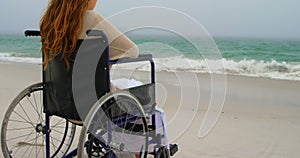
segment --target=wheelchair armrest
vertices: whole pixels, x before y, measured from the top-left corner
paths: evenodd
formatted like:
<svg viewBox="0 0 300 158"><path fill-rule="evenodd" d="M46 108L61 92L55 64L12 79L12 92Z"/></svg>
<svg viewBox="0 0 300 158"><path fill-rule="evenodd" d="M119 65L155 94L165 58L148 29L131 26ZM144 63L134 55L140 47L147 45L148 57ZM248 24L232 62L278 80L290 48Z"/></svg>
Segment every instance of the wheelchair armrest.
<svg viewBox="0 0 300 158"><path fill-rule="evenodd" d="M137 57L139 58L124 58L113 60L111 60L110 59L109 64L113 64L126 63L134 62L147 61L153 62L152 58L152 54L141 54Z"/></svg>
<svg viewBox="0 0 300 158"><path fill-rule="evenodd" d="M115 60L109 60L109 64L118 64L125 63L136 62L145 61L149 61L151 66L151 83L155 83L155 66L152 56L152 54L140 54L138 58L123 58Z"/></svg>

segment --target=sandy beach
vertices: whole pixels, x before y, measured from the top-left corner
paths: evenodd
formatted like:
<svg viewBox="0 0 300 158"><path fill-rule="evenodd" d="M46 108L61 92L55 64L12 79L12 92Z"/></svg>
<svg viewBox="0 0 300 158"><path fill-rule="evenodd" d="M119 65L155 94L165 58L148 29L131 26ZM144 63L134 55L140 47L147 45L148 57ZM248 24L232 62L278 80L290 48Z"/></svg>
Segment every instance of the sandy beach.
<svg viewBox="0 0 300 158"><path fill-rule="evenodd" d="M299 95L300 87L300 81L279 80L253 77L237 76L227 75L225 80L217 80L212 84L210 74L195 74L185 73L179 74L167 72L157 72L157 104L165 110L168 122L168 128L171 142L179 144L179 152L174 156L178 158L196 158L200 157L207 158L251 158L255 157L262 158L298 158L300 155L299 149L300 145L300 99ZM1 104L0 118L2 123L5 112L13 98L22 90L27 86L41 81L41 66L33 64L9 63L0 63L0 106ZM202 122L211 102L211 94L217 95L214 101L224 102L224 106L220 114L220 118L208 135L204 137L199 137L199 131ZM149 77L148 73L142 72L134 72L134 78L143 81ZM119 77L124 77L127 71L115 70L112 76L116 78ZM222 78L222 75L215 75L216 78ZM223 96L224 87L226 92Z"/></svg>

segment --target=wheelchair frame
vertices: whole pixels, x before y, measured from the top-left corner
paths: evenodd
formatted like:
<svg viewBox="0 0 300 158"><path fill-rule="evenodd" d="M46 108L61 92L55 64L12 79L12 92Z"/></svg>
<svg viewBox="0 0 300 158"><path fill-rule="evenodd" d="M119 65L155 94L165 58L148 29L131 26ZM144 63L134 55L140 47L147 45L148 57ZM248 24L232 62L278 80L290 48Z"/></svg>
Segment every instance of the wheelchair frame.
<svg viewBox="0 0 300 158"><path fill-rule="evenodd" d="M71 128L70 135L68 142L68 146L64 150L65 153L62 153L62 158L70 158L75 156L79 153L80 156L86 147L86 150L89 150L93 150L93 141L98 142L95 144L102 145L102 149L107 150L106 155L102 155L102 157L117 157L110 148L113 148L109 144L105 144L105 142L100 142L103 140L98 140L91 134L87 134L89 130L90 123L91 123L95 115L95 111L99 110L105 103L116 95L125 96L129 98L136 103L139 111L143 117L131 116L132 121L126 117L129 115L121 116L117 116L121 118L113 118L117 120L117 122L111 121L121 127L126 125L129 123L138 119L142 119L143 123L143 128L145 132L146 136L145 147L146 149L144 154L142 154L142 149L141 149L139 157L147 157L147 153L148 154L154 155L155 158L167 158L174 155L178 150L178 146L175 144L170 144L166 146L161 145L161 138L162 136L156 133L156 117L154 112L151 116L146 116L142 106L139 101L136 97L129 93L124 92L120 91L115 93L108 93L100 98L100 100L90 109L88 114L84 122L88 122L87 125L83 125L80 136L78 148L71 151L72 152L67 153L73 141L75 130L76 128L74 124L69 127L70 120L63 118L61 119L66 119L65 132L62 141L53 155L51 155L50 150L50 132L52 132L50 126L50 118L49 114L45 111L45 125L37 124L34 128L35 131L43 134L45 138L45 154L46 158L55 157L64 144L68 129ZM39 83L31 86L20 93L15 99L12 103L7 112L3 121L2 125L1 140L2 140L1 145L4 156L10 158L12 157L10 152L6 144L7 123L11 114L13 109L19 104L22 99L29 96L30 97L31 93L39 90L43 89L44 83ZM126 58L118 60L108 61L108 64L117 64L135 62L149 61L151 68L151 83L154 84L155 82L155 65L151 55L141 55L136 59L132 59ZM27 30L25 32L25 36L40 36L40 31ZM148 153L148 145L153 143L154 147L154 151ZM108 129L107 137L108 141L111 139L110 133L112 129ZM152 124L147 124L146 117L151 119ZM153 132L149 136L148 133L148 128L151 127ZM110 76L108 72L108 82L107 84L110 88ZM98 31L92 30L92 34L97 34ZM148 140L148 137L152 137L152 140ZM86 136L88 135L88 141L86 141ZM91 151L90 152L88 156L91 157ZM36 98L34 98L34 102L36 102ZM42 121L43 120L42 116L40 116ZM90 149L88 149L89 144L90 145ZM42 81L44 82L44 76ZM22 106L21 107L25 113ZM7 150L6 152L3 150Z"/></svg>

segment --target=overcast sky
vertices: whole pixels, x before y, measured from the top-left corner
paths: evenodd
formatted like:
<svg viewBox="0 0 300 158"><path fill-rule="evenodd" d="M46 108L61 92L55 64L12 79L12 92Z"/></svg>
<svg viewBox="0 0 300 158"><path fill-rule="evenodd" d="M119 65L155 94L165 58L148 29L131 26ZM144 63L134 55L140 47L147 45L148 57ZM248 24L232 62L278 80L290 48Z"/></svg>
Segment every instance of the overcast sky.
<svg viewBox="0 0 300 158"><path fill-rule="evenodd" d="M194 18L208 30L208 32L214 36L245 37L256 37L279 38L300 38L300 0L204 0L136 0L99 0L95 10L103 15L103 16L108 17L120 11L134 7L149 6L158 6L172 8L185 13ZM0 34L22 33L27 28L33 29L38 28L39 19L48 2L47 0L1 0L0 5ZM134 23L136 19L126 19L126 22ZM179 22L174 18L169 20L175 24ZM123 21L119 23L116 23L117 27L122 27ZM143 14L137 16L143 17Z"/></svg>

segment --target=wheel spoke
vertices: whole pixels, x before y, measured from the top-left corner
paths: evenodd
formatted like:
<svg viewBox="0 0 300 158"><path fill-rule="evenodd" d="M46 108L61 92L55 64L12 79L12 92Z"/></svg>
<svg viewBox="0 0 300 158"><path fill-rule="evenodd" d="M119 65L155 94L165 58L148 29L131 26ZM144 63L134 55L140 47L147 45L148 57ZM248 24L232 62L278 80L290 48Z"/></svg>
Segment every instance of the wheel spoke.
<svg viewBox="0 0 300 158"><path fill-rule="evenodd" d="M104 111L104 114L101 116L98 115L102 109L96 109L100 111L92 114L91 120L86 122L92 122L87 128L89 132L95 132L97 139L101 139L102 135L102 142L108 145L107 151L113 155L119 153L125 156L131 155L135 152L139 152L140 149L134 149L130 147L132 145L127 146L128 135L130 137L140 136L141 133L145 133L146 131L147 124L144 120L144 115L140 104L131 98L130 97L126 98L128 96L120 96L118 99L118 96L110 95L116 99L114 103L110 104ZM147 147L148 135L143 135L143 145L144 147L143 152L147 150L148 146ZM122 151L120 148L120 143L124 144L125 147ZM107 130L107 133L105 133L98 128L105 128L102 130ZM101 102L101 106L106 104L109 102ZM107 120L106 125L103 125L103 120ZM143 123L139 123L141 119ZM147 155L146 151L143 155ZM138 143L136 142L129 142L132 143ZM81 147L82 145L78 146ZM106 117L106 119L103 118Z"/></svg>
<svg viewBox="0 0 300 158"><path fill-rule="evenodd" d="M63 126L56 126L55 128L65 129L67 127ZM54 127L50 128L53 129L53 128Z"/></svg>
<svg viewBox="0 0 300 158"><path fill-rule="evenodd" d="M33 138L29 140L26 141L28 142L33 141L34 140L42 136L40 135L38 135L37 138ZM35 146L43 146L43 144L37 144L37 142ZM28 144L30 143L26 143ZM31 143L31 145L32 145L32 144Z"/></svg>
<svg viewBox="0 0 300 158"><path fill-rule="evenodd" d="M36 145L37 143L37 138L36 140L37 136L37 132L36 135L36 136L33 140L34 143L35 141L34 146L37 147ZM31 151L29 152L29 156L30 156L34 148L35 147L31 147Z"/></svg>
<svg viewBox="0 0 300 158"><path fill-rule="evenodd" d="M7 131L12 131L24 129L32 129L32 127L25 127L21 128L17 128L7 129Z"/></svg>
<svg viewBox="0 0 300 158"><path fill-rule="evenodd" d="M34 127L33 123L29 121L23 117L18 113L16 111L12 111L15 113L21 118L26 121L26 122L30 124Z"/></svg>
<svg viewBox="0 0 300 158"><path fill-rule="evenodd" d="M66 126L57 126L60 125L65 124L65 122L62 122L62 123L55 125L51 126L51 130L53 128L66 128Z"/></svg>
<svg viewBox="0 0 300 158"><path fill-rule="evenodd" d="M45 142L46 145L45 141L45 138L46 137L42 136L43 140L43 146ZM43 149L43 158L45 158L45 149Z"/></svg>
<svg viewBox="0 0 300 158"><path fill-rule="evenodd" d="M60 142L62 141L54 137L51 137L51 139L53 139L59 142Z"/></svg>
<svg viewBox="0 0 300 158"><path fill-rule="evenodd" d="M31 125L32 125L32 123L25 121L16 120L12 119L9 119L8 121L22 123L27 123Z"/></svg>
<svg viewBox="0 0 300 158"><path fill-rule="evenodd" d="M26 154L31 146L29 145L28 144L27 150L26 148L25 152L22 157L23 158ZM34 144L32 143L36 140L34 140L30 143L29 144Z"/></svg>
<svg viewBox="0 0 300 158"><path fill-rule="evenodd" d="M54 151L57 151L57 146L55 146L53 139L53 137L49 137L51 138L51 143L54 148Z"/></svg>
<svg viewBox="0 0 300 158"><path fill-rule="evenodd" d="M9 141L24 137L28 138L29 136L32 135L33 132L35 131L33 129L31 133L28 134L22 135L21 136L13 137L13 138L6 139L6 141ZM24 143L25 141L23 141ZM27 137L26 136L27 136Z"/></svg>
<svg viewBox="0 0 300 158"><path fill-rule="evenodd" d="M43 113L39 113L39 109L37 103L35 95L35 93L33 93L33 96L36 109L35 109L38 115L39 116L38 121L41 121L41 114ZM41 105L41 104L40 103L40 105Z"/></svg>
<svg viewBox="0 0 300 158"><path fill-rule="evenodd" d="M39 150L35 153L37 153L36 156L37 158L40 153L41 149L43 149L43 151L44 151L43 147L44 149L44 145L43 142L41 147L39 147ZM45 152L43 152L43 153L44 153Z"/></svg>
<svg viewBox="0 0 300 158"><path fill-rule="evenodd" d="M58 126L56 125L60 125L61 121L66 120L64 119L60 119L55 125L51 126L52 128Z"/></svg>
<svg viewBox="0 0 300 158"><path fill-rule="evenodd" d="M14 150L17 146L17 149L14 153L13 151L13 155L17 153L21 148L21 145L16 144L18 145L16 146L12 146L12 149L10 150L14 151ZM25 142L28 138L34 131L33 129L29 135L28 133L28 135L24 140L23 142ZM7 141L7 140L6 139L6 141ZM19 143L20 143L20 142L19 141Z"/></svg>
<svg viewBox="0 0 300 158"><path fill-rule="evenodd" d="M32 122L29 116L28 116L23 107L21 103L19 103L20 106L24 113L28 119L29 121L33 123L33 120Z"/></svg>
<svg viewBox="0 0 300 158"><path fill-rule="evenodd" d="M52 128L51 130L63 135L64 133L55 129Z"/></svg>
<svg viewBox="0 0 300 158"><path fill-rule="evenodd" d="M33 105L32 100L31 102L28 96L26 96L27 101L29 102L31 106L38 115L40 118L40 115L38 111L38 109L35 109L37 108ZM34 96L34 92L33 95ZM34 98L34 99L35 99L36 98Z"/></svg>

